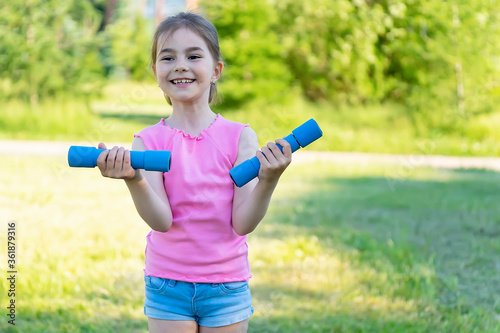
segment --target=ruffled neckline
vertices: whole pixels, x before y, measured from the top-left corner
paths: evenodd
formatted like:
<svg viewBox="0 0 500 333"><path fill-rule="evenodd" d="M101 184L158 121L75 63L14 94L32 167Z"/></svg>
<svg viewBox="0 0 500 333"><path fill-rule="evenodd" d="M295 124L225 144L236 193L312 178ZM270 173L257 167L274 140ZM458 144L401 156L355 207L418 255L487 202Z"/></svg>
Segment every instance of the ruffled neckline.
<svg viewBox="0 0 500 333"><path fill-rule="evenodd" d="M213 125L222 117L219 112L216 116L216 117L208 127L202 130L198 136L192 136L191 134L187 133L180 129L174 128L167 124L165 124L165 118L161 118L160 125L170 129L176 133L177 134L178 133L182 135L183 137L194 140L200 140L204 138L204 133L213 127Z"/></svg>

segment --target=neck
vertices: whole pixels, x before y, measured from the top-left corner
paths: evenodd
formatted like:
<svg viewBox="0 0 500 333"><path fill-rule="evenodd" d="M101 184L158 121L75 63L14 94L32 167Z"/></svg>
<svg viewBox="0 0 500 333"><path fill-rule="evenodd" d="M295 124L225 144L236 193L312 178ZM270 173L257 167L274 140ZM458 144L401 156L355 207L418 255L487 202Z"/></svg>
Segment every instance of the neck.
<svg viewBox="0 0 500 333"><path fill-rule="evenodd" d="M215 120L216 114L212 111L207 103L201 104L193 104L187 105L183 103L176 103L172 100L173 112L165 122L165 123L171 127L176 128L192 135L197 136L205 129L209 127L211 123Z"/></svg>

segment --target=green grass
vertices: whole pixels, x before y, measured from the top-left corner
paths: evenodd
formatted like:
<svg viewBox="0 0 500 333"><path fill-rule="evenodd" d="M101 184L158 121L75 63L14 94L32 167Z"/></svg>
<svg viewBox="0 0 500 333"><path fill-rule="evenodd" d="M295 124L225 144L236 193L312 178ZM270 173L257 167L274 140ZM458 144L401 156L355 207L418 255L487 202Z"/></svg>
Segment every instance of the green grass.
<svg viewBox="0 0 500 333"><path fill-rule="evenodd" d="M358 107L339 107L335 105L312 104L298 98L285 105L260 104L255 103L239 109L222 110L220 106L215 106L214 110L223 114L226 118L250 124L257 133L261 144L289 134L291 130L310 118L315 118L323 129L324 137L310 146L317 150L351 151L427 155L434 154L473 156L498 156L500 152L500 135L498 129L500 122L500 111L471 118L451 130L446 131L430 128L417 134L407 115L407 111L402 106L393 104ZM4 111L0 114L0 139L71 140L90 142L94 144L99 141L112 142L131 142L133 135L145 127L157 123L161 117L167 117L171 110L158 87L150 83L121 82L110 84L104 89L102 98L85 102L59 99L44 102L35 107L18 102L8 102L3 104Z"/></svg>
<svg viewBox="0 0 500 333"><path fill-rule="evenodd" d="M492 332L500 331L500 242L500 175L493 172L415 168L403 178L397 177L400 166L331 164L292 164L282 178L265 221L248 238L253 277L250 282L256 311L250 322L249 332ZM0 179L0 213L2 217L1 248L5 254L7 221L15 220L18 224L17 331L7 325L5 315L0 322L0 332L147 332L147 321L142 313L144 245L148 228L137 215L125 185L120 181L102 178L96 169L70 169L63 157L2 156ZM0 292L4 309L7 281L2 278ZM5 255L0 268L5 273Z"/></svg>
<svg viewBox="0 0 500 333"><path fill-rule="evenodd" d="M134 134L140 131L144 127L158 122L161 116L169 115L170 110L162 96L158 96L158 88L149 84L126 83L110 85L103 92L105 98L87 101L62 98L41 102L33 107L17 101L6 102L3 106L5 110L0 115L0 139L49 140L74 140L94 142L96 141L131 142Z"/></svg>

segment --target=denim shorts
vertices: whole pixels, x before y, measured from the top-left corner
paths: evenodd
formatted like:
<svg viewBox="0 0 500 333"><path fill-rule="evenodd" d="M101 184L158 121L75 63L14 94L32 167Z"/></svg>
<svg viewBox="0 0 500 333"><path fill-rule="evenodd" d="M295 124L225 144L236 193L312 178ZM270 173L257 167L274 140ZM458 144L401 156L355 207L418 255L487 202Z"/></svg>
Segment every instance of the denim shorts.
<svg viewBox="0 0 500 333"><path fill-rule="evenodd" d="M145 275L145 298L144 313L149 318L169 320L195 320L200 326L211 327L219 327L234 324L248 319L254 312L248 281L223 283L197 283L185 282Z"/></svg>

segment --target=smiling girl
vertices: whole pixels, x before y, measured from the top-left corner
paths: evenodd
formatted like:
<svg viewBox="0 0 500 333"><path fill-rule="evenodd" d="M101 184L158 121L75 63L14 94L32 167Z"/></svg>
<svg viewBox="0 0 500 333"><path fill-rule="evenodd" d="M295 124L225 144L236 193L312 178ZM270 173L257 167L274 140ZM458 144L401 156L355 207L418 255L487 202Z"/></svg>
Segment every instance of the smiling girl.
<svg viewBox="0 0 500 333"><path fill-rule="evenodd" d="M139 215L152 229L147 238L145 269L145 298L144 313L148 317L149 332L220 332L246 332L253 309L251 295L248 284L250 273L246 235L254 230L266 214L271 197L281 175L291 161L291 148L287 141L279 139L258 150L257 135L248 125L230 121L212 111L209 104L216 97L218 81L224 68L215 27L199 15L188 12L169 17L158 26L153 39L152 52L152 69L159 86L174 109L169 117L135 135L132 145L133 150L168 150L172 152L171 172L165 173L132 169L130 162L130 151L116 147L99 155L98 166L103 176L125 180ZM229 169L256 155L261 163L258 178L240 188L234 185L229 174ZM283 146L283 152L277 147L276 142ZM101 142L98 148L106 148Z"/></svg>

